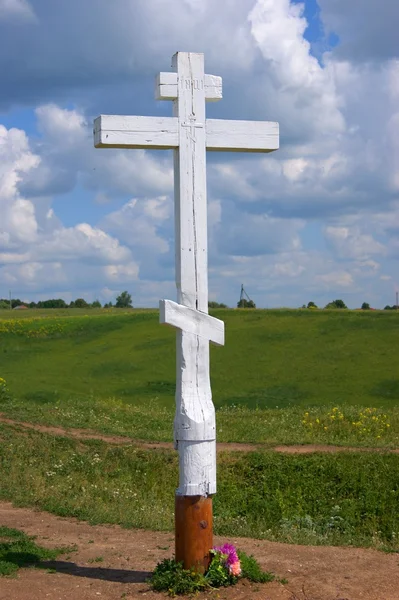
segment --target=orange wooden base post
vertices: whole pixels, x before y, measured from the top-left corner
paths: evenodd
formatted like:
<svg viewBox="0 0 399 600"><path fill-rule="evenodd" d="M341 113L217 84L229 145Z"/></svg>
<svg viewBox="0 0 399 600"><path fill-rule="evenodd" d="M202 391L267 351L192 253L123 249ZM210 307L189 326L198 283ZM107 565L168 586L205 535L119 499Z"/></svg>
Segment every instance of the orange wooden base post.
<svg viewBox="0 0 399 600"><path fill-rule="evenodd" d="M185 569L193 569L198 572L204 573L208 568L211 558L209 552L213 546L213 530L212 497L194 496L187 496L175 495L175 556L177 562L183 562Z"/></svg>

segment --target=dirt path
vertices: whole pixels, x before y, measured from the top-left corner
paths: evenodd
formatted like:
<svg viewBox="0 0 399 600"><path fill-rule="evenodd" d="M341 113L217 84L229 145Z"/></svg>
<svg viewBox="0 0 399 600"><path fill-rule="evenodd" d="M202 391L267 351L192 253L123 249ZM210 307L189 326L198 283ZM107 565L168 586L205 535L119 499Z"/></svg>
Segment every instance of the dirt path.
<svg viewBox="0 0 399 600"><path fill-rule="evenodd" d="M108 600L132 599L161 600L164 596L151 591L145 581L149 573L159 560L173 555L173 537L171 533L123 529L117 526L92 526L74 519L61 518L50 514L29 509L15 508L9 503L0 503L0 524L24 530L27 534L37 536L37 544L48 547L77 544L77 551L48 564L55 572L50 572L46 569L21 569L16 579L0 578L0 600L97 600L102 598ZM288 584L284 585L275 582L263 585L253 585L241 583L235 587L197 596L201 600L399 600L399 555L363 549L301 546L240 538L232 541L248 553L253 553L264 568L288 579Z"/></svg>
<svg viewBox="0 0 399 600"><path fill-rule="evenodd" d="M110 444L121 445L134 445L144 449L173 449L172 442L145 442L124 436L119 436L102 434L88 429L66 428L55 426L50 426L18 421L6 417L0 413L0 422L18 427L32 430L57 436L74 438L81 440L91 439L100 440ZM392 449L356 447L346 447L330 445L318 445L314 444L300 445L289 445L269 446L265 444L233 443L223 443L217 442L217 451L228 451L251 452L258 450L267 449L282 453L297 454L307 454L317 452L333 453L338 452L378 452L399 454L399 448Z"/></svg>

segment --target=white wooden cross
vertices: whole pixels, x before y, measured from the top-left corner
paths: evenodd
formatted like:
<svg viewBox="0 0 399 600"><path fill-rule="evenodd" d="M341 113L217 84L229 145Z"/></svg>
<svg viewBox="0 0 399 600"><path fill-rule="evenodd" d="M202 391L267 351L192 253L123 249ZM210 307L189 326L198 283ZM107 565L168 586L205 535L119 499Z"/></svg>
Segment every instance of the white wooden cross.
<svg viewBox="0 0 399 600"><path fill-rule="evenodd" d="M173 117L107 116L102 115L95 120L94 130L95 148L174 149L176 270L177 303L166 299L160 302L160 321L177 328L176 414L175 419L175 445L179 452L179 487L176 494L186 496L207 496L216 493L216 447L215 414L211 391L209 368L209 342L224 345L224 323L208 314L207 243L206 154L206 150L222 151L271 152L279 148L279 123L205 119L205 101L216 101L222 98L222 78L204 74L204 54L179 52L171 59L174 72L160 73L156 81L156 99L173 101Z"/></svg>

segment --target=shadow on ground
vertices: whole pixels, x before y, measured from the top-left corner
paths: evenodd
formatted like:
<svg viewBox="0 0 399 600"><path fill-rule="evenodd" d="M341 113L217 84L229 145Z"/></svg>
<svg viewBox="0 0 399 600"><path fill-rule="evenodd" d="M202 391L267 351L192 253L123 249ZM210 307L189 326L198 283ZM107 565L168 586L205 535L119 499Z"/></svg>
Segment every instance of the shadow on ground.
<svg viewBox="0 0 399 600"><path fill-rule="evenodd" d="M57 572L79 577L115 582L130 583L145 583L152 573L148 571L140 571L108 568L79 566L72 562L60 561L44 561L40 563L39 567L53 570Z"/></svg>

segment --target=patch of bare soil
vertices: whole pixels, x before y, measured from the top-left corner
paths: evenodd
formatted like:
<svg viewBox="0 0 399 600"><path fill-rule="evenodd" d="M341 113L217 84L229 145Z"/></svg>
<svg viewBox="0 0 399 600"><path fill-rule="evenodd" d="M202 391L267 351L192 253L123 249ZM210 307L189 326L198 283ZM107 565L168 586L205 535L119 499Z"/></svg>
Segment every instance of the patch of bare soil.
<svg viewBox="0 0 399 600"><path fill-rule="evenodd" d="M32 430L57 436L74 438L80 440L85 440L89 439L100 440L110 444L121 445L133 445L145 449L173 449L172 442L145 442L124 436L118 436L102 434L88 429L66 428L55 426L50 426L18 421L6 417L0 413L0 422L18 427ZM282 453L295 454L305 454L317 452L333 453L336 452L386 452L399 454L399 449L370 448L360 447L359 448L328 445L316 445L312 444L302 445L283 445L272 447L264 444L234 443L223 443L217 442L217 451L227 451L250 452L265 449L271 450Z"/></svg>
<svg viewBox="0 0 399 600"><path fill-rule="evenodd" d="M0 578L0 600L97 600L102 598L108 600L131 599L159 600L165 596L151 591L146 580L158 561L173 556L174 542L172 533L122 529L117 526L93 526L75 519L60 518L44 512L14 507L9 503L0 503L0 525L21 529L28 534L37 536L37 544L47 547L77 544L77 550L69 555L45 564L46 568L21 569L17 578ZM399 600L399 555L365 549L301 546L241 538L231 540L249 554L254 554L264 569L274 572L278 577L289 579L286 585L277 582L261 585L242 582L236 586L196 596L201 600ZM216 538L216 542L224 541Z"/></svg>

